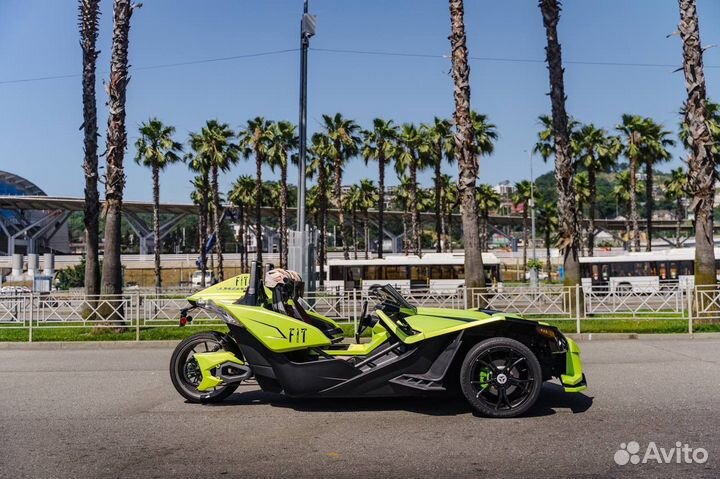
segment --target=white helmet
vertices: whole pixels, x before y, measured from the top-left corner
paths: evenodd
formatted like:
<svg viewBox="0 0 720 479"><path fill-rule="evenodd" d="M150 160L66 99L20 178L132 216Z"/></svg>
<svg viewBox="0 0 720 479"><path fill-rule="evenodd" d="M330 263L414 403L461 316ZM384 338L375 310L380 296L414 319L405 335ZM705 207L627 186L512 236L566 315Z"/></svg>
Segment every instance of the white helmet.
<svg viewBox="0 0 720 479"><path fill-rule="evenodd" d="M265 274L264 282L265 286L271 289L280 284L286 284L294 282L301 282L302 278L296 271L277 268L269 271Z"/></svg>

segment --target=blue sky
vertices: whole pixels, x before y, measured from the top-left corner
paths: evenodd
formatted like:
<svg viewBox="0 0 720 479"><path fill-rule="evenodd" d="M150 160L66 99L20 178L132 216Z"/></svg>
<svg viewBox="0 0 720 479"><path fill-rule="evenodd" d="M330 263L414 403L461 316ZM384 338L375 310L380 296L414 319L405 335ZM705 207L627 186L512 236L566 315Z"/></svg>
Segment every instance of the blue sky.
<svg viewBox="0 0 720 479"><path fill-rule="evenodd" d="M130 59L135 70L128 91L127 199L150 200L150 174L133 163L137 124L153 115L176 127L179 140L211 118L218 118L237 128L254 115L297 121L298 52L199 64L147 69L142 67L297 48L301 0L147 0L132 20ZM309 129L317 129L321 114L339 111L366 126L376 115L410 123L428 121L434 116L450 116L453 108L449 60L441 57L449 52L449 20L446 0L311 0L311 11L318 16L318 35L311 41L314 48L415 53L436 56L432 58L346 54L317 51L310 52ZM25 176L52 195L82 196L81 86L79 77L13 83L7 81L79 73L81 68L76 0L0 0L0 168ZM559 28L566 67L567 111L580 120L612 129L624 112L650 116L676 131L679 109L685 94L682 73L669 66L644 67L578 64L569 62L597 62L681 65L680 38L666 36L677 28L678 13L676 0L567 0ZM472 108L489 115L501 134L494 155L481 159L480 182L493 183L506 179L513 181L529 176L526 150L534 143L538 116L549 111L547 72L542 62L494 61L486 59L544 60L544 34L536 0L466 0L466 19L470 55L481 59L471 61ZM161 196L164 201L187 202L190 190L190 174L184 165L173 165L163 175ZM720 1L698 0L703 44L720 44ZM99 77L106 78L110 60L111 0L102 0ZM720 48L712 48L705 56L709 96L720 100ZM359 159L347 166L348 182L364 177L376 179L375 169L367 169ZM250 171L249 165L241 163L222 179L225 190L236 176ZM104 133L106 93L99 84L98 105ZM536 172L552 168L537 161Z"/></svg>

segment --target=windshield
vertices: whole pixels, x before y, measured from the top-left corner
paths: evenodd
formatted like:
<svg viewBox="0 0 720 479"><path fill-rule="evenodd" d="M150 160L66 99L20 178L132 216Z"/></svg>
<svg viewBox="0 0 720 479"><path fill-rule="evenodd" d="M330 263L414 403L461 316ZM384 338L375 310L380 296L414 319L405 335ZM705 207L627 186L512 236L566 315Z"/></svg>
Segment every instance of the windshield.
<svg viewBox="0 0 720 479"><path fill-rule="evenodd" d="M409 309L414 311L415 309L392 285L374 285L369 288L368 294L378 302L386 306L392 306L401 309Z"/></svg>

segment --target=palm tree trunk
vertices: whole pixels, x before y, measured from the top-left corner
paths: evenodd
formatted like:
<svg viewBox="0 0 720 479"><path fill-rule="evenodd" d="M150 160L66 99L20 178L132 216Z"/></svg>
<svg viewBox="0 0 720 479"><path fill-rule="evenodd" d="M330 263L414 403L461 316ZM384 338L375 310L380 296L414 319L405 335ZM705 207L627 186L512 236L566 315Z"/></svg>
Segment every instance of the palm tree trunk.
<svg viewBox="0 0 720 479"><path fill-rule="evenodd" d="M675 233L676 241L676 247L680 247L681 224L682 218L682 200L679 196L676 200L676 229Z"/></svg>
<svg viewBox="0 0 720 479"><path fill-rule="evenodd" d="M581 256L585 256L585 243L584 238L587 233L584 226L582 222L580 224L580 238L579 240ZM578 201L578 211L581 217L584 210L584 204L580 201Z"/></svg>
<svg viewBox="0 0 720 479"><path fill-rule="evenodd" d="M420 256L421 254L421 244L419 218L420 219L418 206L417 189L418 188L417 181L417 167L415 153L413 151L413 160L410 166L410 177L411 183L410 187L411 217L412 241L413 254Z"/></svg>
<svg viewBox="0 0 720 479"><path fill-rule="evenodd" d="M338 221L340 228L344 259L350 259L349 236L348 227L342 206L342 165L340 159L336 159L334 162L334 207L338 212Z"/></svg>
<svg viewBox="0 0 720 479"><path fill-rule="evenodd" d="M245 234L245 218L244 205L241 203L239 206L239 233L241 265L241 273L246 273L245 265L246 257Z"/></svg>
<svg viewBox="0 0 720 479"><path fill-rule="evenodd" d="M632 227L632 239L633 251L640 252L640 246L639 217L637 207L637 181L636 177L637 171L637 158L630 158L630 219Z"/></svg>
<svg viewBox="0 0 720 479"><path fill-rule="evenodd" d="M568 286L579 285L581 280L578 252L579 248L578 233L578 219L573 182L574 172L571 154L567 112L565 107L564 74L562 63L562 55L557 33L557 26L560 14L560 7L557 0L541 0L540 7L547 38L546 59L548 63L553 130L555 149L555 174L558 190L559 238L558 246L562 252L565 275L564 284Z"/></svg>
<svg viewBox="0 0 720 479"><path fill-rule="evenodd" d="M352 225L351 226L353 242L353 249L354 259L358 259L358 244L356 221L356 210L353 206L351 216Z"/></svg>
<svg viewBox="0 0 720 479"><path fill-rule="evenodd" d="M440 157L437 161L434 166L435 169L434 174L435 200L435 226L437 242L436 245L436 252L441 253L443 250L442 240L443 236L443 226L441 218L443 217L441 206L441 167L442 153ZM442 151L442 147L440 147L440 151Z"/></svg>
<svg viewBox="0 0 720 479"><path fill-rule="evenodd" d="M255 196L255 224L256 232L255 230L256 242L256 259L259 264L262 265L262 251L263 247L262 238L262 222L261 218L262 192L262 156L259 151L255 151L256 161L256 173Z"/></svg>
<svg viewBox="0 0 720 479"><path fill-rule="evenodd" d="M160 253L161 253L160 226L159 210L160 206L159 168L155 162L152 167L153 185L153 221L154 243L154 262L155 284L156 292L160 292L162 285Z"/></svg>
<svg viewBox="0 0 720 479"><path fill-rule="evenodd" d="M588 256L592 257L594 254L595 221L597 188L596 181L596 172L594 168L588 168L588 175L590 195L589 201L588 224L587 240ZM593 158L593 164L595 164L595 160Z"/></svg>
<svg viewBox="0 0 720 479"><path fill-rule="evenodd" d="M403 251L405 256L409 255L409 244L410 246L408 231L407 227L408 217L409 214L407 208L404 208L402 216L403 236Z"/></svg>
<svg viewBox="0 0 720 479"><path fill-rule="evenodd" d="M207 251L206 247L208 238L207 239L208 211L208 192L206 190L201 192L199 227L199 249L200 253L201 287L205 289L206 285L207 257ZM207 186L207 173L203 173L204 178L202 184Z"/></svg>
<svg viewBox="0 0 720 479"><path fill-rule="evenodd" d="M318 181L318 187L320 190L320 202L318 224L319 228L318 249L319 282L320 286L324 286L325 278L326 248L327 226L327 179L325 175L325 168L321 167L319 172Z"/></svg>
<svg viewBox="0 0 720 479"><path fill-rule="evenodd" d="M546 270L548 274L548 280L551 280L550 274L552 270L551 253L551 243L550 224L546 225L545 234L546 259Z"/></svg>
<svg viewBox="0 0 720 479"><path fill-rule="evenodd" d="M281 244L280 264L282 268L288 268L288 262L288 195L287 172L287 165L285 161L281 166L281 194L280 198L281 206L280 224Z"/></svg>
<svg viewBox="0 0 720 479"><path fill-rule="evenodd" d="M454 101L455 105L454 120L456 126L455 145L459 171L459 191L462 208L462 223L465 254L464 264L465 286L469 288L485 287L485 276L479 239L477 204L475 193L479 166L477 157L473 151L473 134L470 116L470 92L468 55L464 22L464 6L462 0L450 0L451 35L452 69L454 84ZM471 307L485 306L481 304L472 304Z"/></svg>
<svg viewBox="0 0 720 479"><path fill-rule="evenodd" d="M110 78L107 86L109 117L108 115L105 197L105 210L106 216L104 246L104 255L101 294L118 295L122 294L121 227L122 205L125 180L123 161L127 142L127 135L125 123L126 115L125 107L128 78L128 56L130 23L133 7L130 0L114 0L114 25L112 45ZM110 301L103 318L119 325L121 331L123 323L123 309L121 305ZM111 302L114 311L109 310Z"/></svg>
<svg viewBox="0 0 720 479"><path fill-rule="evenodd" d="M452 236L452 211L451 209L447 216L448 239L448 248L449 252L453 253Z"/></svg>
<svg viewBox="0 0 720 479"><path fill-rule="evenodd" d="M364 239L365 259L369 259L369 213L368 209L365 209L364 214Z"/></svg>
<svg viewBox="0 0 720 479"><path fill-rule="evenodd" d="M700 40L699 25L696 9L695 0L679 0L680 16L679 32L683 42L683 64L686 87L688 97L685 108L685 122L688 126L690 150L688 165L688 185L693 198L691 203L695 217L695 275L694 282L696 286L715 285L717 281L714 248L713 225L713 208L715 188L715 164L712 152L713 138L709 127L706 101L707 97L702 55L703 51Z"/></svg>
<svg viewBox="0 0 720 479"><path fill-rule="evenodd" d="M523 275L522 277L524 282L527 274L527 261L528 239L528 221L527 204L524 204L523 211Z"/></svg>
<svg viewBox="0 0 720 479"><path fill-rule="evenodd" d="M646 165L646 237L647 235L646 251L652 251L652 216L654 208L653 187L653 170L651 161L647 161Z"/></svg>
<svg viewBox="0 0 720 479"><path fill-rule="evenodd" d="M381 153L378 159L379 165L379 187L378 222L378 258L383 258L384 227L384 217L385 195L385 161L384 154Z"/></svg>
<svg viewBox="0 0 720 479"><path fill-rule="evenodd" d="M215 236L215 251L217 258L218 280L223 281L224 279L223 255L222 246L222 233L221 229L222 213L222 206L220 202L220 198L218 180L219 173L217 164L215 162L212 167L212 182L211 187L213 199L213 228Z"/></svg>
<svg viewBox="0 0 720 479"><path fill-rule="evenodd" d="M84 135L84 161L83 165L85 180L84 223L85 229L85 275L84 280L85 294L92 297L100 294L99 233L99 215L100 211L98 185L98 147L97 138L98 134L97 119L96 92L95 88L96 78L96 62L98 53L96 47L98 34L99 0L80 0L80 20L81 44L83 55L83 123L82 127Z"/></svg>
<svg viewBox="0 0 720 479"><path fill-rule="evenodd" d="M441 221L440 226L440 232L437 240L441 243L441 252L447 250L447 234L445 216L444 212L447 206L447 201L445 197L443 197L438 213Z"/></svg>

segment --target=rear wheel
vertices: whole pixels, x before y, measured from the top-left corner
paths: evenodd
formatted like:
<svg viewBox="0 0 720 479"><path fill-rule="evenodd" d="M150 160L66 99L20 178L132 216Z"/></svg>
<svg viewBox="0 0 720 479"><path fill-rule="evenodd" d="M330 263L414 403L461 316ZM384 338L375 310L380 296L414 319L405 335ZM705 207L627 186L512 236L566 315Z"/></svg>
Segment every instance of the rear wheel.
<svg viewBox="0 0 720 479"><path fill-rule="evenodd" d="M487 417L504 418L514 417L525 413L538 399L542 385L542 372L540 364L533 352L523 344L513 339L500 337L488 339L479 343L470 350L463 361L460 376L461 388L466 399L479 413Z"/></svg>
<svg viewBox="0 0 720 479"><path fill-rule="evenodd" d="M222 401L234 392L239 384L221 386L209 391L200 392L196 389L202 379L201 371L194 357L194 353L214 352L222 349L222 334L215 332L202 332L189 337L178 344L171 358L170 365L170 376L175 389L190 402L199 403L209 403Z"/></svg>

